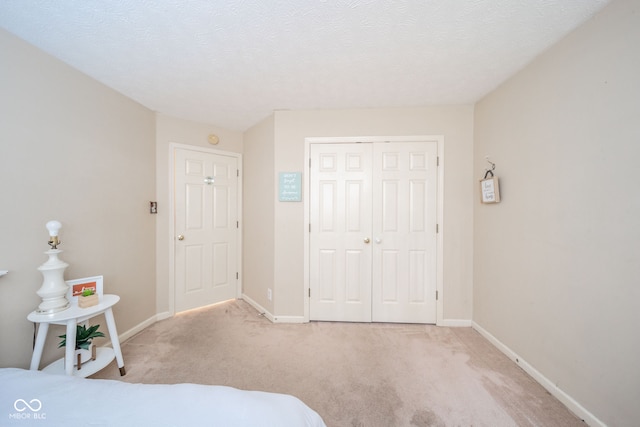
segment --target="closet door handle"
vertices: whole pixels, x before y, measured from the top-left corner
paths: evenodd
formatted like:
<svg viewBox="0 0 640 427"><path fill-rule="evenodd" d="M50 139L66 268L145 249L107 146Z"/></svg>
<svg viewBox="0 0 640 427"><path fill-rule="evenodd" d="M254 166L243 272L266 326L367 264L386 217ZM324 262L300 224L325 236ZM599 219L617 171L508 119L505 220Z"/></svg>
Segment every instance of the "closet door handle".
<svg viewBox="0 0 640 427"><path fill-rule="evenodd" d="M364 243L366 244L370 243L370 239L368 237L364 239Z"/></svg>
<svg viewBox="0 0 640 427"><path fill-rule="evenodd" d="M181 234L177 236L177 239L180 241L184 240L184 235L181 235Z"/></svg>
<svg viewBox="0 0 640 427"><path fill-rule="evenodd" d="M376 244L378 244L382 243L382 239L380 238L376 238L375 241Z"/></svg>

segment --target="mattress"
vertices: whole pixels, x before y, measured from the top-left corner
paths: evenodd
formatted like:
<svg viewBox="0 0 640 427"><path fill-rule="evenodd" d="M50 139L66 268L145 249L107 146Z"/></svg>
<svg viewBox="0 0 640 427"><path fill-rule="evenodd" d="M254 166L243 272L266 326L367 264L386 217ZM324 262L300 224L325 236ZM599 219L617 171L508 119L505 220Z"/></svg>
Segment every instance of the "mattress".
<svg viewBox="0 0 640 427"><path fill-rule="evenodd" d="M0 369L0 425L5 426L178 426L221 426L326 427L320 416L296 397L290 395L256 391L246 391L224 386L189 384L135 384L112 380L88 379L14 368Z"/></svg>

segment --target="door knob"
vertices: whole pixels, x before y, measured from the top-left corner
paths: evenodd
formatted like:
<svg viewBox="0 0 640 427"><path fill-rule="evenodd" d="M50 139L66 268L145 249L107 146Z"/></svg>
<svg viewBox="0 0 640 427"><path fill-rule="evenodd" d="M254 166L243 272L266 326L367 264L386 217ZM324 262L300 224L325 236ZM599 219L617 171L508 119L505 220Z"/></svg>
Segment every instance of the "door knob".
<svg viewBox="0 0 640 427"><path fill-rule="evenodd" d="M375 241L375 243L380 244L382 241L382 239L380 238L376 238Z"/></svg>
<svg viewBox="0 0 640 427"><path fill-rule="evenodd" d="M369 242L370 244L370 240L368 237L364 239L364 243L368 244Z"/></svg>
<svg viewBox="0 0 640 427"><path fill-rule="evenodd" d="M181 234L177 236L177 239L181 241L184 240L184 235L181 235Z"/></svg>

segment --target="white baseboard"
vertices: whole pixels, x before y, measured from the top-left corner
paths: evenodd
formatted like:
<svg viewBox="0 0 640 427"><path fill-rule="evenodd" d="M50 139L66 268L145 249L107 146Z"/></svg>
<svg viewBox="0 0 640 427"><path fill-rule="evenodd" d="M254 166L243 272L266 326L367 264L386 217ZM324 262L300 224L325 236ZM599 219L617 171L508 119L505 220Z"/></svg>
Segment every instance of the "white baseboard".
<svg viewBox="0 0 640 427"><path fill-rule="evenodd" d="M477 331L503 353L522 368L528 374L568 408L571 411L581 419L588 425L594 427L596 426L605 427L607 425L596 417L564 391L559 388L550 380L523 359L508 347L487 331L475 322L472 322L472 328Z"/></svg>
<svg viewBox="0 0 640 427"><path fill-rule="evenodd" d="M156 321L159 321L167 319L173 317L173 315L169 312L161 312L163 313L158 313L156 316Z"/></svg>
<svg viewBox="0 0 640 427"><path fill-rule="evenodd" d="M242 299L248 303L256 310L260 313L259 314L263 316L269 320L273 323L275 323L273 315L269 312L263 307L254 300L246 295L247 294L242 294Z"/></svg>
<svg viewBox="0 0 640 427"><path fill-rule="evenodd" d="M439 323L437 323L437 326L446 327L471 327L473 322L469 319L444 319Z"/></svg>
<svg viewBox="0 0 640 427"><path fill-rule="evenodd" d="M120 343L121 343L139 333L148 327L154 324L158 321L163 320L171 316L167 313L160 313L151 317L123 333L118 334ZM104 345L111 347L111 343L110 341Z"/></svg>
<svg viewBox="0 0 640 427"><path fill-rule="evenodd" d="M305 323L304 318L304 316L275 316L273 322L276 323Z"/></svg>
<svg viewBox="0 0 640 427"><path fill-rule="evenodd" d="M117 335L121 346L127 339L132 337L158 321L165 319L169 317L168 313L160 313L151 317L130 329L125 332ZM113 348L111 340L108 340L101 346Z"/></svg>
<svg viewBox="0 0 640 427"><path fill-rule="evenodd" d="M244 294L243 293L242 299L248 303L262 315L273 323L304 323L304 316L275 316L251 298Z"/></svg>

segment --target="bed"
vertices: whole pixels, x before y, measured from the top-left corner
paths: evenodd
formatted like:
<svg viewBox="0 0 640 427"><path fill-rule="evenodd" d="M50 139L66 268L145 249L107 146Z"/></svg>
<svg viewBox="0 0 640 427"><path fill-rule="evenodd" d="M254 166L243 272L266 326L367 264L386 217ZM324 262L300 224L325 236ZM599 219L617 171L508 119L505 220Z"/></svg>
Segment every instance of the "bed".
<svg viewBox="0 0 640 427"><path fill-rule="evenodd" d="M0 424L22 426L222 426L326 427L318 414L294 396L256 391L246 391L224 386L188 384L133 384L112 380L86 379L14 368L0 369Z"/></svg>

